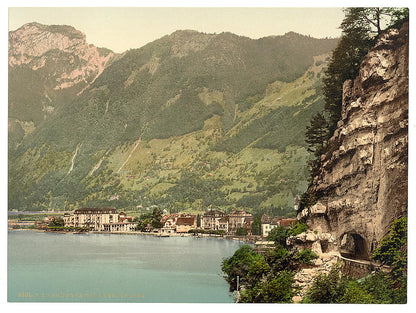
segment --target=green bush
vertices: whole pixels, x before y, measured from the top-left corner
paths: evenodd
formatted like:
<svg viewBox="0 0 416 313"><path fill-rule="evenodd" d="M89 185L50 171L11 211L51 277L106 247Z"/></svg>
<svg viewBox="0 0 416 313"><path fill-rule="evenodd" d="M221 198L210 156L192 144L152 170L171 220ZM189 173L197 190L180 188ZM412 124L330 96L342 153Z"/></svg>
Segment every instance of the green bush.
<svg viewBox="0 0 416 313"><path fill-rule="evenodd" d="M247 228L238 228L236 231L236 235L239 236L246 236L247 234Z"/></svg>
<svg viewBox="0 0 416 313"><path fill-rule="evenodd" d="M312 260L317 259L318 257L318 255L310 249L303 249L297 253L296 259L301 263L306 264L311 264Z"/></svg>
<svg viewBox="0 0 416 313"><path fill-rule="evenodd" d="M292 303L292 297L296 294L296 290L293 285L294 285L294 273L289 271L280 271L277 276L268 281L258 283L254 288L242 290L240 298L240 302L247 303Z"/></svg>
<svg viewBox="0 0 416 313"><path fill-rule="evenodd" d="M308 226L304 223L299 221L297 221L297 223L287 231L287 236L296 236L308 230Z"/></svg>
<svg viewBox="0 0 416 313"><path fill-rule="evenodd" d="M286 247L286 239L288 236L288 229L285 227L281 226L277 226L270 231L267 237L267 240L270 241L274 241L276 245L280 245L284 247Z"/></svg>
<svg viewBox="0 0 416 313"><path fill-rule="evenodd" d="M392 274L394 278L398 278L403 277L407 275L407 217L404 216L394 221L387 236L384 237L380 242L379 247L374 250L373 255L373 259L387 265L392 267L391 275Z"/></svg>
<svg viewBox="0 0 416 313"><path fill-rule="evenodd" d="M335 267L327 274L321 274L316 277L302 302L305 303L339 303L341 300L346 290L349 281L347 277L341 274L341 273L337 267Z"/></svg>

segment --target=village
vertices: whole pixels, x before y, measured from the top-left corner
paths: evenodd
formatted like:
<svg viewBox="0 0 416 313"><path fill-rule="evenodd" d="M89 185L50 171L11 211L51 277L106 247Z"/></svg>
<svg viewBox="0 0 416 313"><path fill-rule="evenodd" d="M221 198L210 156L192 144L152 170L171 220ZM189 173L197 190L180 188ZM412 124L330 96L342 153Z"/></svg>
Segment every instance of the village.
<svg viewBox="0 0 416 313"><path fill-rule="evenodd" d="M288 227L296 223L296 219L292 218L276 217L272 217L266 214L261 215L261 233L257 232L253 232L253 226L254 218L253 214L244 210L232 210L227 213L217 209L209 209L201 215L191 214L184 212L177 213L163 214L160 219L156 228L153 223L146 223L144 228L139 230L137 217L129 216L124 212L118 212L116 208L110 207L101 207L97 208L79 208L70 213L64 213L62 217L58 216L47 216L41 221L25 221L9 220L8 225L9 229L34 229L46 231L81 232L120 233L141 233L152 234L165 237L180 235L207 235L238 236L251 237L249 236L258 235L255 237L267 237L270 231L274 228L280 226Z"/></svg>

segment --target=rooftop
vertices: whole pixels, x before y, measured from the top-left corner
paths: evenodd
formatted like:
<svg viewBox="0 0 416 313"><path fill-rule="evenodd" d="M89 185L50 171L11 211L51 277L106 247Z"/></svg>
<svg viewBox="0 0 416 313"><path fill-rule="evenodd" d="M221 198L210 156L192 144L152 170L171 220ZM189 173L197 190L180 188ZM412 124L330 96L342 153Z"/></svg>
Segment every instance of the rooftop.
<svg viewBox="0 0 416 313"><path fill-rule="evenodd" d="M75 210L74 213L77 214L108 214L112 213L116 215L117 211L114 207L101 207L99 208L80 208Z"/></svg>

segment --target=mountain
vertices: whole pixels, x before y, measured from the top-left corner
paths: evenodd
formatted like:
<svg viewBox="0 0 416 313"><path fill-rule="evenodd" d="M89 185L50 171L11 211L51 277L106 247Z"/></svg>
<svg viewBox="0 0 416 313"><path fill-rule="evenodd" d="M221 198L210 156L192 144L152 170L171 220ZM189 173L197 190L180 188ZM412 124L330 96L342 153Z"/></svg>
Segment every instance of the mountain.
<svg viewBox="0 0 416 313"><path fill-rule="evenodd" d="M317 39L293 33L255 40L229 33L206 34L188 30L174 32L140 48L127 51L120 55L85 44L85 36L69 26L43 26L28 24L20 29L36 29L18 37L12 31L10 38L9 76L9 136L15 136L9 145L9 209L29 209L50 208L69 209L82 205L112 205L124 209L135 210L155 205L172 210L202 210L212 205L222 208L239 207L251 210L292 210L294 197L306 188L306 166L307 154L304 141L304 130L312 115L323 108L320 76L328 55L336 43L336 39ZM44 117L45 90L55 95L47 106L53 106L52 113ZM95 74L88 75L87 60L97 65ZM78 68L67 60L75 54L81 61ZM42 81L32 90L16 91ZM90 50L96 51L95 58L81 57L91 54ZM79 80L75 73L83 73L85 79ZM20 94L27 95L19 101L13 100ZM33 41L34 36L51 39ZM39 69L33 64L47 64ZM20 70L30 74L19 76ZM15 106L26 109L17 112Z"/></svg>
<svg viewBox="0 0 416 313"><path fill-rule="evenodd" d="M48 26L37 23L30 23L24 25L15 31L9 31L9 136L12 146L16 146L20 143L24 136L32 131L42 122L52 115L59 105L70 101L88 87L102 72L115 56L110 50L96 47L87 43L85 35L71 26L59 25Z"/></svg>

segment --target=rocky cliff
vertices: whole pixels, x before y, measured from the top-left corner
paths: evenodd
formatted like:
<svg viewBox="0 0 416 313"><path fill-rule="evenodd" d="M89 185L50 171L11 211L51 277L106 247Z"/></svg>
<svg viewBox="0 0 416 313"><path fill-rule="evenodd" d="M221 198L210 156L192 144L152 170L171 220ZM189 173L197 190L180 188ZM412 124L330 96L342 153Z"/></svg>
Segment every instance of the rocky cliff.
<svg viewBox="0 0 416 313"><path fill-rule="evenodd" d="M312 229L330 233L335 239L340 253L347 257L358 259L367 259L394 219L407 213L408 142L408 24L404 24L400 29L391 29L382 34L376 44L363 60L359 74L355 80L349 80L344 82L342 116L329 143L329 151L321 157L323 165L319 174L315 179L311 191L318 195L319 201L311 208L303 210L300 215L307 218L307 222Z"/></svg>
<svg viewBox="0 0 416 313"><path fill-rule="evenodd" d="M96 47L87 43L85 35L71 26L61 25L44 25L37 23L28 23L16 30L9 33L9 148L14 149L20 145L24 137L32 133L38 125L53 115L57 110L80 94L97 79L114 58L114 53L107 49Z"/></svg>
<svg viewBox="0 0 416 313"><path fill-rule="evenodd" d="M101 49L87 43L85 34L77 30L71 26L61 25L53 25L49 26L36 23L30 23L24 25L15 31L9 32L9 66L12 67L26 65L36 71L46 66L48 62L57 60L53 56L59 56L67 62L60 67L56 68L53 74L54 82L54 89L62 89L71 87L81 82L88 84L95 80L98 75L100 75L108 62L115 54L108 49Z"/></svg>

